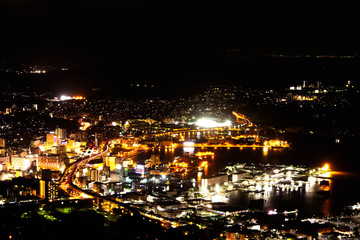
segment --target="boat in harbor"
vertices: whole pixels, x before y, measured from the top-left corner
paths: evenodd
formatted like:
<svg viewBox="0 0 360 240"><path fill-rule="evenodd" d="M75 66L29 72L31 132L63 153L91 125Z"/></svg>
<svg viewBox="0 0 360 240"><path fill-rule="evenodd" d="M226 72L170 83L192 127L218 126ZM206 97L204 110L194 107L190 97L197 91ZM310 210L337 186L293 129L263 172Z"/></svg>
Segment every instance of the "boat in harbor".
<svg viewBox="0 0 360 240"><path fill-rule="evenodd" d="M310 175L317 178L327 179L331 179L331 170L329 166L329 164L324 164L324 166L323 167L311 170Z"/></svg>
<svg viewBox="0 0 360 240"><path fill-rule="evenodd" d="M330 185L328 180L323 180L320 182L320 186L319 189L317 193L320 195L324 196L325 197L330 197Z"/></svg>
<svg viewBox="0 0 360 240"><path fill-rule="evenodd" d="M195 156L200 157L205 157L209 156L213 157L215 155L214 152L208 151L204 152L199 152L195 153Z"/></svg>
<svg viewBox="0 0 360 240"><path fill-rule="evenodd" d="M357 204L348 206L347 208L350 210L356 211L360 211L360 203L358 202Z"/></svg>

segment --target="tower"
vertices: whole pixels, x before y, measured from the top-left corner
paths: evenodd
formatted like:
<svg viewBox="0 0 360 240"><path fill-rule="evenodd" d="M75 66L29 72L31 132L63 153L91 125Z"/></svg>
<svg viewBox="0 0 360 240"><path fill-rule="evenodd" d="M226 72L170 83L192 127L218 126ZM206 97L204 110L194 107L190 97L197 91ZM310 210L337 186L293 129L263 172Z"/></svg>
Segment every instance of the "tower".
<svg viewBox="0 0 360 240"><path fill-rule="evenodd" d="M64 140L66 139L66 129L56 128L55 131L55 135L57 135L59 139Z"/></svg>

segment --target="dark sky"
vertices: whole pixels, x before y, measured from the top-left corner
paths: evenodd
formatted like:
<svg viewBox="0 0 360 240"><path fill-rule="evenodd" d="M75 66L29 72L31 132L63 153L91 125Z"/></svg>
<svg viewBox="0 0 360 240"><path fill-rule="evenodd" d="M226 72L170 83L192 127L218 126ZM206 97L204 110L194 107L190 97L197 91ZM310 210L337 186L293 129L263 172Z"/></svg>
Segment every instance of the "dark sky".
<svg viewBox="0 0 360 240"><path fill-rule="evenodd" d="M328 1L283 1L207 0L176 0L168 1L130 0L68 1L48 0L1 0L0 5L0 18L1 32L0 59L25 62L33 64L51 64L86 69L100 69L131 78L151 77L153 78L176 74L194 78L198 75L211 75L215 72L222 72L227 62L225 50L231 48L239 49L245 54L253 54L273 52L318 53L352 53L358 49L358 20L355 3L351 5L343 1L332 2Z"/></svg>

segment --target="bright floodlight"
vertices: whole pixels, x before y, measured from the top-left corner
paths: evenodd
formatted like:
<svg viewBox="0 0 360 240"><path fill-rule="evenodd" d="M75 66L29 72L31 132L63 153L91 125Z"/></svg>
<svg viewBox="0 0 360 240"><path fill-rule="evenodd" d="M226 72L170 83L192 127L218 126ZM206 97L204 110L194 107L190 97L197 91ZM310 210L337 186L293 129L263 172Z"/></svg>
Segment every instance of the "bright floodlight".
<svg viewBox="0 0 360 240"><path fill-rule="evenodd" d="M222 123L219 123L213 120L207 119L199 119L195 124L200 127L211 128L218 127L222 127L229 126L231 125L231 121L228 120Z"/></svg>
<svg viewBox="0 0 360 240"><path fill-rule="evenodd" d="M188 141L183 143L184 145L185 146L190 146L188 147L193 146L194 146L194 142Z"/></svg>
<svg viewBox="0 0 360 240"><path fill-rule="evenodd" d="M216 127L216 121L211 120L207 119L199 119L196 123L197 126L210 128L212 127Z"/></svg>
<svg viewBox="0 0 360 240"><path fill-rule="evenodd" d="M61 101L73 99L69 96L62 95L60 98Z"/></svg>

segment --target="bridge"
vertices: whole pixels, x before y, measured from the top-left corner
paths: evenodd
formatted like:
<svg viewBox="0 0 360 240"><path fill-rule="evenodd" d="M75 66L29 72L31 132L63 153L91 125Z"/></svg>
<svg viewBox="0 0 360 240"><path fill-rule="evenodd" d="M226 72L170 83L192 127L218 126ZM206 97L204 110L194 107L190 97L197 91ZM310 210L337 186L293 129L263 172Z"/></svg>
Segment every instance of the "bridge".
<svg viewBox="0 0 360 240"><path fill-rule="evenodd" d="M246 148L263 148L268 147L263 145L262 145L254 143L255 144L218 144L200 143L194 143L193 147L208 148L241 148L239 149ZM175 147L183 147L187 145L183 143L177 143L176 142Z"/></svg>
<svg viewBox="0 0 360 240"><path fill-rule="evenodd" d="M163 137L176 135L185 136L185 134L194 135L198 133L208 134L213 135L216 133L214 132L222 131L225 129L223 128L208 128L206 129L183 129L165 132L156 133L152 133L142 136L143 139L157 137Z"/></svg>
<svg viewBox="0 0 360 240"><path fill-rule="evenodd" d="M247 116L243 115L245 114L240 114L234 111L233 110L232 114L235 115L237 122L238 122L247 126L248 127L252 127L254 125Z"/></svg>

